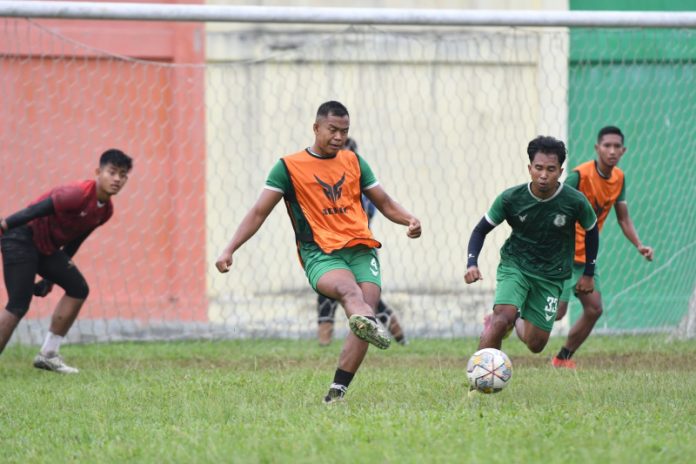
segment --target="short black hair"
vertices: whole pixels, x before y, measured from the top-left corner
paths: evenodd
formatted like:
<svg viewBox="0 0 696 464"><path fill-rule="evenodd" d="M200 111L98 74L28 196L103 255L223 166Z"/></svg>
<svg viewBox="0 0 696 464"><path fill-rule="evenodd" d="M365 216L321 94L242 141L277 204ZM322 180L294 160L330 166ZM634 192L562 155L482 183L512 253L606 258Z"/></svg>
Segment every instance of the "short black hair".
<svg viewBox="0 0 696 464"><path fill-rule="evenodd" d="M357 142L352 138L348 137L345 142L344 147L345 148L351 151L356 152L357 152L358 146Z"/></svg>
<svg viewBox="0 0 696 464"><path fill-rule="evenodd" d="M328 117L329 115L333 115L339 117L349 116L347 108L341 103L337 101L328 101L321 104L318 109L316 116L317 118L324 117Z"/></svg>
<svg viewBox="0 0 696 464"><path fill-rule="evenodd" d="M624 141L624 135L621 130L621 129L615 126L605 126L598 132L597 139L597 143L599 143L603 137L604 136L608 134L612 134L619 135L621 138L621 142L623 145Z"/></svg>
<svg viewBox="0 0 696 464"><path fill-rule="evenodd" d="M133 166L133 161L131 157L130 157L120 150L116 149L107 149L101 156L99 162L99 166L103 167L110 164L118 168L123 168L130 172Z"/></svg>
<svg viewBox="0 0 696 464"><path fill-rule="evenodd" d="M565 145L562 141L550 136L539 136L528 143L527 151L530 162L533 162L534 158L537 153L554 154L558 157L559 164L562 166L565 161L567 153Z"/></svg>

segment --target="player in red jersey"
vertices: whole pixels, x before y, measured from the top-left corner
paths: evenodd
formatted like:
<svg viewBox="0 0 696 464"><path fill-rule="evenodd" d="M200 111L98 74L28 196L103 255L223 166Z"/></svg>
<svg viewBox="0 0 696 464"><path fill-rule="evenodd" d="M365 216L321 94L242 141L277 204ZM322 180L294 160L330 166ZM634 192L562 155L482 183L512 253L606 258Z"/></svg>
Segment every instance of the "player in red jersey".
<svg viewBox="0 0 696 464"><path fill-rule="evenodd" d="M100 158L95 180L88 180L57 187L42 195L26 208L0 220L0 247L2 251L4 278L9 299L4 311L0 309L0 353L2 352L19 322L28 310L33 295L44 297L51 291L54 283L65 290L54 311L48 333L39 353L34 360L34 367L61 373L77 373L78 369L65 364L58 352L60 345L76 318L89 292L87 282L71 259L82 243L95 229L108 221L113 213L111 197L119 192L126 183L132 167L132 159L120 150L110 149L103 153ZM37 273L44 279L34 283Z"/></svg>

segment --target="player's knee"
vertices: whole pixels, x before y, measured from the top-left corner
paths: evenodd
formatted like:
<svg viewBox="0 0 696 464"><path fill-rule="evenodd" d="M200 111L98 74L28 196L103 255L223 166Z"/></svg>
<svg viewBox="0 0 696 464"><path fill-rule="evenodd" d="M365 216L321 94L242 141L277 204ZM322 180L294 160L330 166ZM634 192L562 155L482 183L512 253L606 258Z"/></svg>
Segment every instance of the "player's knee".
<svg viewBox="0 0 696 464"><path fill-rule="evenodd" d="M592 304L584 307L584 310L587 315L595 320L599 319L603 313L603 309L601 304Z"/></svg>
<svg viewBox="0 0 696 464"><path fill-rule="evenodd" d="M533 353L540 353L545 348L547 341L546 339L534 338L535 339L528 340L526 344L527 344L529 350Z"/></svg>
<svg viewBox="0 0 696 464"><path fill-rule="evenodd" d="M336 289L340 296L340 300L345 307L349 306L356 302L364 302L362 292L357 284L350 284L348 285L339 285Z"/></svg>
<svg viewBox="0 0 696 464"><path fill-rule="evenodd" d="M22 307L14 307L10 305L9 304L6 308L7 311L12 314L19 319L21 319L25 316L28 311L29 307L28 306Z"/></svg>
<svg viewBox="0 0 696 464"><path fill-rule="evenodd" d="M513 326L515 321L514 319L510 320L506 315L502 314L493 314L491 322L491 326L492 330L496 333L504 333L508 331Z"/></svg>
<svg viewBox="0 0 696 464"><path fill-rule="evenodd" d="M84 300L88 297L90 290L89 286L83 278L81 281L76 283L65 289L66 291L66 295L72 298Z"/></svg>

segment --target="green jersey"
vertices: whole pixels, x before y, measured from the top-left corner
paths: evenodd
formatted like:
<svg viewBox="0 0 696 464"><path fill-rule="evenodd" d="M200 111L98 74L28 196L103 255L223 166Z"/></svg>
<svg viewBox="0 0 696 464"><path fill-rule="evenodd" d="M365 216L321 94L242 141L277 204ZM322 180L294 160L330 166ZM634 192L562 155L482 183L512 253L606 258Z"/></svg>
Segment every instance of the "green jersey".
<svg viewBox="0 0 696 464"><path fill-rule="evenodd" d="M501 264L512 265L529 274L553 280L565 280L571 276L575 244L575 224L577 220L585 230L590 230L596 223L596 216L591 206L584 195L568 185L560 184L555 194L547 199L541 199L533 195L530 184L523 184L507 189L497 197L485 217L491 225L496 226L506 220L512 228L512 233L500 250Z"/></svg>

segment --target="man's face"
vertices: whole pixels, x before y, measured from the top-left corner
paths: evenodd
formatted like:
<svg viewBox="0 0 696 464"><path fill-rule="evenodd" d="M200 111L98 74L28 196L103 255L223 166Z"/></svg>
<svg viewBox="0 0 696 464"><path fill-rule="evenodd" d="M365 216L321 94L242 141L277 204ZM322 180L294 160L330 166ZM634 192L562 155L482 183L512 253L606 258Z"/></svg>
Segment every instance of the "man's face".
<svg viewBox="0 0 696 464"><path fill-rule="evenodd" d="M97 182L102 191L106 192L109 195L115 195L121 190L128 180L128 172L126 168L118 167L110 163L99 167L96 172L97 176Z"/></svg>
<svg viewBox="0 0 696 464"><path fill-rule="evenodd" d="M314 123L315 145L323 152L320 154L329 155L335 155L338 151L342 149L348 137L348 133L350 124L349 116L344 116L340 117L330 114L326 117L321 117Z"/></svg>
<svg viewBox="0 0 696 464"><path fill-rule="evenodd" d="M528 168L532 181L533 186L535 190L543 194L554 190L563 171L556 154L550 154L537 152Z"/></svg>
<svg viewBox="0 0 696 464"><path fill-rule="evenodd" d="M626 150L623 144L622 137L617 134L605 134L594 147L600 159L604 165L611 167L616 166Z"/></svg>

